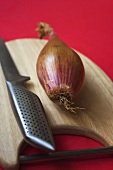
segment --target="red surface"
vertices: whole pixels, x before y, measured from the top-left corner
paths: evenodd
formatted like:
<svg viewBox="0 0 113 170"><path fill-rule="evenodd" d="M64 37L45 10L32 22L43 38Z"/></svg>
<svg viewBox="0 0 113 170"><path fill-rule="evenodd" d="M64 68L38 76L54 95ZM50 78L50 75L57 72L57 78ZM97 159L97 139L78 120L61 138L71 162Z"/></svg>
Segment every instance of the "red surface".
<svg viewBox="0 0 113 170"><path fill-rule="evenodd" d="M7 41L19 38L38 38L37 34L35 30L37 21L43 21L47 22L52 25L61 39L71 47L79 51L84 54L93 61L104 70L107 75L113 80L113 48L112 50L113 44L113 0L97 0L93 1L85 0L60 0L62 1L54 0L50 0L46 1L42 0L41 1L35 0L0 0L0 36L6 41ZM47 163L43 163L39 165L36 164L32 165L24 165L20 166L20 170L34 170L38 169L43 170L59 170L63 169L80 170L96 170L94 169L103 170L113 170L113 158L102 158L100 159L73 161L69 161L65 160L61 161L54 161ZM84 137L72 136L55 136L55 142L58 150L65 150L74 149L89 148L102 147L102 145L90 139ZM24 153L39 153L36 149L29 146Z"/></svg>

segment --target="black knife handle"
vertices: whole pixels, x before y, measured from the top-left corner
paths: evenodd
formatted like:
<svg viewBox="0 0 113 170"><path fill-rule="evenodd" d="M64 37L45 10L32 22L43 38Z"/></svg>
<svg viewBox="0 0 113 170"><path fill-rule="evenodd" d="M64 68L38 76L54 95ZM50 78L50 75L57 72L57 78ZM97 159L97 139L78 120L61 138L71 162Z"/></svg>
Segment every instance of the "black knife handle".
<svg viewBox="0 0 113 170"><path fill-rule="evenodd" d="M22 133L26 141L27 142L31 145L35 146L42 149L50 150L54 150L54 144L50 128L49 127L45 114L45 112L40 100L37 95L36 95L30 91L29 91L20 84L21 85L14 84L10 82L7 82L7 85L10 99L11 105L13 109L14 114L19 125Z"/></svg>

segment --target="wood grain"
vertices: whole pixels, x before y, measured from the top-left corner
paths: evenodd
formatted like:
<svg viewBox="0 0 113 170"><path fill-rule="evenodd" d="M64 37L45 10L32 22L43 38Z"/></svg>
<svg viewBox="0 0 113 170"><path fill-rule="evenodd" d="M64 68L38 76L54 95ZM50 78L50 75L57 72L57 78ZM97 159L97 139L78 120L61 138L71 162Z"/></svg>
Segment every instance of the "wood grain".
<svg viewBox="0 0 113 170"><path fill-rule="evenodd" d="M54 134L72 134L86 136L96 140L107 146L113 146L113 83L101 69L85 56L78 52L84 64L85 68L85 81L82 89L78 97L75 102L76 106L84 108L84 110L77 110L75 114L70 113L67 111L62 109L51 101L48 98L38 80L36 73L36 62L38 55L43 47L47 41L43 40L33 39L20 39L12 41L6 43L6 44L18 69L21 75L30 76L31 80L24 85L30 90L38 95L42 102L47 115L48 120L51 126L52 130ZM8 96L7 90L2 71L0 66L0 165L6 170L17 170L19 166L18 157L22 149L25 145L25 143L22 136L13 114L10 104Z"/></svg>

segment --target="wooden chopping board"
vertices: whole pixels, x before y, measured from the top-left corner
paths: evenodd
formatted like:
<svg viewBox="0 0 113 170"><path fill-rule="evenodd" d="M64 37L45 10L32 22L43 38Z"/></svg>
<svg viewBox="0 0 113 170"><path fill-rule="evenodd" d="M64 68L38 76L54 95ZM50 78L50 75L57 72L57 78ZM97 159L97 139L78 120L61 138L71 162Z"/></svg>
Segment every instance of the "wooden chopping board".
<svg viewBox="0 0 113 170"><path fill-rule="evenodd" d="M72 134L86 136L96 140L107 146L113 146L113 83L101 69L85 56L78 52L77 52L80 56L84 64L85 68L85 81L82 89L76 101L75 100L76 106L86 108L83 110L79 110L74 114L68 112L62 109L51 101L48 98L46 94L40 84L36 74L36 62L38 55L45 44L46 44L47 40L29 39L20 39L12 41L6 43L6 44L11 54L13 59L17 65L17 67L21 75L30 76L31 80L25 84L27 88L38 95L42 102L49 122L51 127L54 134ZM18 127L10 105L7 90L2 71L0 66L0 165L6 170L17 170L19 166L18 157L22 150L25 144L25 142Z"/></svg>

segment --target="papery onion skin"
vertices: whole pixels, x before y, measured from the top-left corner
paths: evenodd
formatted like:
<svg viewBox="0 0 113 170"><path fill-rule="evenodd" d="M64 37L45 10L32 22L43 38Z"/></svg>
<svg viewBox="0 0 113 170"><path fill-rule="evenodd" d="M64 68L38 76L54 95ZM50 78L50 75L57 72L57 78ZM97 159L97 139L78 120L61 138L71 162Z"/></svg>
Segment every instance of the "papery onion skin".
<svg viewBox="0 0 113 170"><path fill-rule="evenodd" d="M79 56L75 51L70 48L56 36L53 36L47 43L41 51L37 60L36 67L37 74L42 85L49 98L54 102L64 106L67 110L70 106L70 105L73 101L74 98L77 97L78 93L79 93L84 81L85 72L84 70L84 66Z"/></svg>

